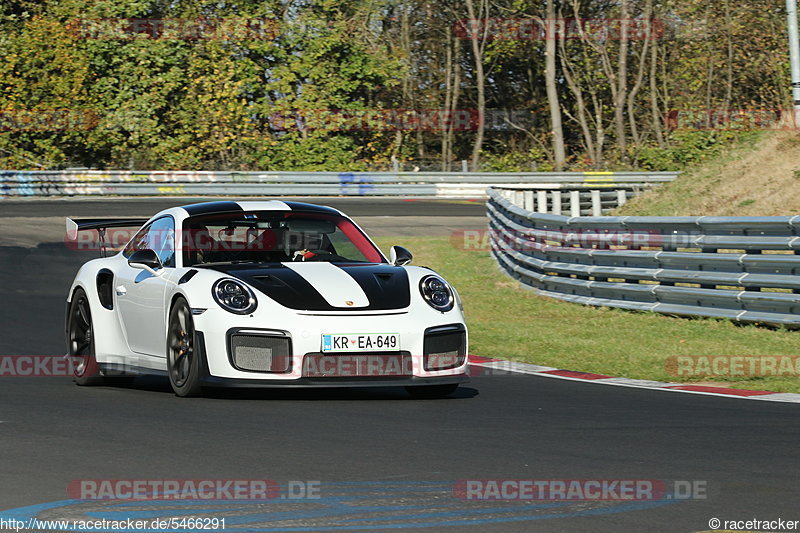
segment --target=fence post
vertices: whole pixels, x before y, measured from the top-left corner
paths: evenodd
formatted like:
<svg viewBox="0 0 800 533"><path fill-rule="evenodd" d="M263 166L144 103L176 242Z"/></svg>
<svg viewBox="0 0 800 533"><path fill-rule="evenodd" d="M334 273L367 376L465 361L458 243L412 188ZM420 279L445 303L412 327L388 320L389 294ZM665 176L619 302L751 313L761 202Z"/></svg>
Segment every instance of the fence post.
<svg viewBox="0 0 800 533"><path fill-rule="evenodd" d="M570 216L574 217L578 217L581 215L580 208L580 192L577 190L570 190Z"/></svg>
<svg viewBox="0 0 800 533"><path fill-rule="evenodd" d="M622 189L618 189L617 192L617 206L619 207L624 206L627 200L627 194L626 190Z"/></svg>
<svg viewBox="0 0 800 533"><path fill-rule="evenodd" d="M552 210L553 214L558 215L562 215L562 194L560 190L553 190L552 193Z"/></svg>
<svg viewBox="0 0 800 533"><path fill-rule="evenodd" d="M524 201L523 208L528 211L533 211L535 207L534 196L534 190L526 190L524 193Z"/></svg>
<svg viewBox="0 0 800 533"><path fill-rule="evenodd" d="M537 193L537 212L542 213L547 213L547 190L538 190Z"/></svg>
<svg viewBox="0 0 800 533"><path fill-rule="evenodd" d="M600 191L595 189L596 190L591 190L591 210L592 216L601 216L602 212L601 200L600 195Z"/></svg>

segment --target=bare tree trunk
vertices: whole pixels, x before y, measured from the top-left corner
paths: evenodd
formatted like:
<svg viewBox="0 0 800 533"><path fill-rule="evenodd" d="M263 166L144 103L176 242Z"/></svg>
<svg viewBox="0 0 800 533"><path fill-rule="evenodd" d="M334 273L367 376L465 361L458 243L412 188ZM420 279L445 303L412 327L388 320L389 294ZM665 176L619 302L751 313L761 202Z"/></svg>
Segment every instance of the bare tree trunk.
<svg viewBox="0 0 800 533"><path fill-rule="evenodd" d="M576 112L576 117L571 116L565 111L566 115L579 124L582 134L584 147L589 158L596 164L598 159L595 149L595 145L587 117L588 112L586 102L584 98L583 92L577 79L565 46L565 39L559 40L559 47L563 71L567 85L575 98Z"/></svg>
<svg viewBox="0 0 800 533"><path fill-rule="evenodd" d="M660 148L665 148L665 143L662 128L662 114L659 108L658 97L657 74L657 65L658 53L657 40L654 38L651 44L651 58L649 78L650 94L650 101L652 125L656 139Z"/></svg>
<svg viewBox="0 0 800 533"><path fill-rule="evenodd" d="M725 0L726 42L727 42L726 81L726 88L724 109L727 112L730 106L732 100L733 80L733 64L734 58L732 38L731 17L730 3L729 0Z"/></svg>
<svg viewBox="0 0 800 533"><path fill-rule="evenodd" d="M452 44L451 32L446 32L447 37L444 76L445 74L445 95L444 108L450 115L450 119L447 123L447 127L442 130L441 143L441 148L440 165L441 171L446 171L449 164L450 158L448 143L448 137L452 127L453 117L451 111L452 105L451 101L452 63Z"/></svg>
<svg viewBox="0 0 800 533"><path fill-rule="evenodd" d="M629 42L628 21L629 17L628 4L628 0L621 0L620 4L621 8L621 30L617 74L617 86L614 115L615 133L616 140L623 160L627 162L627 148L625 128L625 105L627 89L627 61Z"/></svg>
<svg viewBox="0 0 800 533"><path fill-rule="evenodd" d="M546 57L545 74L545 84L551 122L551 136L555 167L557 171L563 170L566 158L564 142L562 119L560 104L556 83L556 39L562 32L557 32L554 0L547 0L545 26L545 40L546 44L545 53Z"/></svg>
<svg viewBox="0 0 800 533"><path fill-rule="evenodd" d="M651 40L651 29L648 28L642 48L638 58L639 60L636 77L634 84L627 96L627 101L628 119L630 124L631 136L636 148L642 140L639 138L638 125L636 120L635 107L635 99L642 85L647 59L648 46L650 46ZM646 0L644 16L645 20L650 20L652 12L652 0Z"/></svg>
<svg viewBox="0 0 800 533"><path fill-rule="evenodd" d="M486 31L488 31L488 24L482 24L484 30L482 35L472 35L470 40L474 59L477 90L477 102L478 120L476 136L474 141L471 159L471 171L477 171L479 167L479 160L484 137L486 104L485 99L485 77L483 61L483 53L485 48L486 38ZM470 20L476 20L476 12L473 0L466 0L466 6ZM488 0L480 0L479 12L482 20L488 15Z"/></svg>
<svg viewBox="0 0 800 533"><path fill-rule="evenodd" d="M595 111L595 118L596 150L598 158L598 163L602 162L604 157L605 129L603 115L603 109L596 94L593 91L592 96L593 104Z"/></svg>
<svg viewBox="0 0 800 533"><path fill-rule="evenodd" d="M450 111L453 116L457 110L460 96L461 78L461 71L460 62L456 59L453 71L453 77L451 105ZM448 171L452 170L452 161L454 158L453 148L455 140L455 126L452 121L448 128L448 137L447 141L449 158L447 162L448 167ZM455 42L453 47L457 50Z"/></svg>

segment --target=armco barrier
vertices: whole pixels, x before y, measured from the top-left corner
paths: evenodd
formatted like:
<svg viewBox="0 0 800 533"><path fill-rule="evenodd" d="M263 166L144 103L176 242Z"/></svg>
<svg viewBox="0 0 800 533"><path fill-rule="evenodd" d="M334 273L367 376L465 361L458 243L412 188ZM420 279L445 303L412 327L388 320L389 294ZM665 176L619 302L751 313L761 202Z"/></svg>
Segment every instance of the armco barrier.
<svg viewBox="0 0 800 533"><path fill-rule="evenodd" d="M626 216L572 217L534 212L511 202L514 191L491 188L487 205L492 253L501 268L514 278L548 296L582 304L657 312L678 315L728 318L740 321L800 327L800 254L800 215L780 217L648 217Z"/></svg>
<svg viewBox="0 0 800 533"><path fill-rule="evenodd" d="M614 207L639 191L675 179L679 173L656 172L648 173L624 172L520 173L390 172L256 172L122 171L72 170L60 171L7 171L0 171L0 197L103 195L136 196L159 196L166 195L189 196L218 195L249 196L415 196L485 197L486 186L506 186L527 189L526 197L535 198L539 211L549 205L557 212L569 204L587 212Z"/></svg>

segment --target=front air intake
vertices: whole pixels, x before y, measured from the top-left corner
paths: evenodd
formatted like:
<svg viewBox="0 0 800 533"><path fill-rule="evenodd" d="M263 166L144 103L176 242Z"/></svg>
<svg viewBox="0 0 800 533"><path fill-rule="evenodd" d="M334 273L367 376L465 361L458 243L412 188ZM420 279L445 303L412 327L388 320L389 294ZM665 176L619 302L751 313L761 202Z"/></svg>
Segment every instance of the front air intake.
<svg viewBox="0 0 800 533"><path fill-rule="evenodd" d="M466 356L466 331L462 324L451 325L428 328L425 332L423 351L424 355L424 370L429 371L446 370L460 366L464 363Z"/></svg>
<svg viewBox="0 0 800 533"><path fill-rule="evenodd" d="M229 334L229 355L231 363L236 369L249 372L278 373L287 373L291 371L291 338L283 332L265 332L250 330L244 331L240 330Z"/></svg>

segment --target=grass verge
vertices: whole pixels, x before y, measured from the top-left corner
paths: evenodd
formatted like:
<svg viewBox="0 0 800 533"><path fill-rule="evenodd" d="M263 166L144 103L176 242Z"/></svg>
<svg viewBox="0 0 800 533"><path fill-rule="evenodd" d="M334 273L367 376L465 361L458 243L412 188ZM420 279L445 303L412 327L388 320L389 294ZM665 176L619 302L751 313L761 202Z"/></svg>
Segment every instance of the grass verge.
<svg viewBox="0 0 800 533"><path fill-rule="evenodd" d="M692 383L710 383L710 378L694 379L669 374L667 362L669 356L720 356L797 355L800 332L751 326L738 326L726 320L674 318L654 313L639 313L613 309L588 307L539 296L501 272L487 252L466 251L453 245L448 237L384 237L375 240L384 251L394 244L408 248L414 255L413 264L430 266L447 278L458 290L463 300L470 334L470 353L567 369L640 379ZM713 378L713 382L725 387L800 393L799 377L764 377Z"/></svg>

